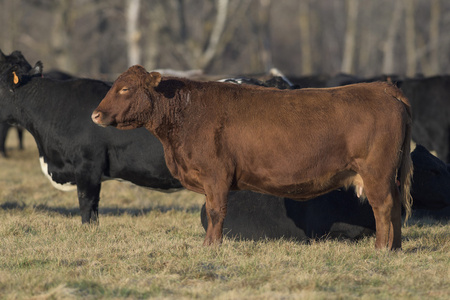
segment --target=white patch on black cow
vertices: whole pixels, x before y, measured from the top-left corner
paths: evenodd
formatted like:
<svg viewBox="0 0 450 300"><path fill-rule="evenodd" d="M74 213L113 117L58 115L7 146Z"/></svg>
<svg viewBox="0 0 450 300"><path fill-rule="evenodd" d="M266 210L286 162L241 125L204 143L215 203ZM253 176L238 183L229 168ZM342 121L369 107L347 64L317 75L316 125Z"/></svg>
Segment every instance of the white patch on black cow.
<svg viewBox="0 0 450 300"><path fill-rule="evenodd" d="M228 78L219 80L217 81L219 82L232 83L237 84L241 84L245 83L243 78Z"/></svg>
<svg viewBox="0 0 450 300"><path fill-rule="evenodd" d="M46 177L50 180L51 184L57 189L63 191L72 191L76 189L78 187L75 185L70 183L66 183L62 184L55 182L52 178L52 174L48 172L48 164L46 163L45 162L43 157L41 157L39 158L42 171Z"/></svg>

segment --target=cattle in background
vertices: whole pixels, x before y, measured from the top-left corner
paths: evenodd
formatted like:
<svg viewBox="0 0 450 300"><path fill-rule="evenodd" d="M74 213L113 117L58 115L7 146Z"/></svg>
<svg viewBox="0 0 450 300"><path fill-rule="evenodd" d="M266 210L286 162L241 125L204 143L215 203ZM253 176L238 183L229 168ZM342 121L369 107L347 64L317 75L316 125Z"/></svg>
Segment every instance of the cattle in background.
<svg viewBox="0 0 450 300"><path fill-rule="evenodd" d="M31 133L37 144L42 170L56 188L63 190L77 189L83 223L97 222L99 195L102 181L110 179L122 179L141 186L167 191L182 188L181 183L172 177L165 164L163 149L159 141L144 128L125 132L110 128L105 130L92 123L90 117L92 111L100 102L111 86L101 81L86 79L77 79L66 81L54 80L20 72L19 66L13 66L1 73L0 84L0 121L12 121L20 124Z"/></svg>
<svg viewBox="0 0 450 300"><path fill-rule="evenodd" d="M424 146L431 151L435 151L438 157L446 163L450 163L450 75L438 76L424 78L406 79L398 83L399 86L410 101L413 112L413 128L412 137L415 142Z"/></svg>
<svg viewBox="0 0 450 300"><path fill-rule="evenodd" d="M369 82L382 81L386 81L395 84L403 79L402 77L393 74L389 75L381 75L368 78L365 78L349 74L340 73L336 75L329 78L326 82L326 87L334 87L341 86L358 83Z"/></svg>
<svg viewBox="0 0 450 300"><path fill-rule="evenodd" d="M326 89L307 89L289 90L267 89L263 87L215 82L199 82L178 78L162 78L158 72L148 73L142 66L133 66L120 76L92 115L92 121L102 126L112 125L120 129L144 127L157 136L163 144L166 161L170 171L186 188L206 195L206 210L208 218L208 227L204 245L221 243L223 224L227 209L227 198L229 190L249 190L298 199L307 199L319 196L343 186L355 186L359 196L366 195L373 209L376 221L376 248L401 248L401 204L410 212L411 204L409 191L412 172L410 149L411 111L407 100L397 88L387 83L376 82ZM400 192L397 186L397 174L400 184Z"/></svg>
<svg viewBox="0 0 450 300"><path fill-rule="evenodd" d="M0 73L3 73L14 65L18 68L18 72L25 73L32 71L32 66L26 61L20 51L14 51L9 55L5 55L0 49ZM23 131L21 127L13 126L9 123L0 121L0 154L5 157L7 157L5 145L8 132L10 128L16 128L18 136L19 144L19 148L23 150ZM1 108L0 111L1 114Z"/></svg>
<svg viewBox="0 0 450 300"><path fill-rule="evenodd" d="M3 157L7 157L6 148L6 141L9 129L15 128L17 131L18 140L19 144L19 149L23 151L23 128L20 126L12 125L7 122L0 122L0 153ZM57 70L51 70L51 71L43 73L44 77L53 79L62 80L66 80L75 79L75 77L67 73ZM20 57L19 55L15 57ZM30 68L31 70L31 65Z"/></svg>
<svg viewBox="0 0 450 300"><path fill-rule="evenodd" d="M417 145L411 155L414 166L414 170L412 190L413 200L413 207L414 215L425 215L437 219L445 219L450 220L450 166L431 154L426 148L421 145Z"/></svg>
<svg viewBox="0 0 450 300"><path fill-rule="evenodd" d="M375 233L375 221L372 209L368 202L362 202L355 194L353 190L336 190L329 193L307 201L297 201L292 199L246 191L231 192L228 199L227 214L224 221L223 232L226 236L246 240L275 239L284 238L299 241L328 237L334 238L355 240ZM201 211L201 221L203 228L207 231L208 224L205 204Z"/></svg>
<svg viewBox="0 0 450 300"><path fill-rule="evenodd" d="M53 69L43 74L43 77L58 80L69 80L76 79L76 77L70 74L59 70Z"/></svg>
<svg viewBox="0 0 450 300"><path fill-rule="evenodd" d="M10 128L16 128L17 132L18 139L19 145L19 149L23 150L23 131L22 127L12 125L7 122L0 122L0 153L3 157L7 157L6 146L6 141L8 132Z"/></svg>
<svg viewBox="0 0 450 300"><path fill-rule="evenodd" d="M271 79L261 80L251 77L239 77L229 78L218 80L218 82L224 82L238 84L247 84L268 87L275 87L279 89L296 89L301 87L292 83L282 72L275 68L271 68L270 73Z"/></svg>
<svg viewBox="0 0 450 300"><path fill-rule="evenodd" d="M246 191L230 192L223 232L228 237L253 240L286 238L301 241L312 239L328 237L354 240L375 233L375 221L371 206L366 202L361 202L351 190L337 190L332 192L304 202L294 201L296 200ZM416 218L426 217L441 221L450 221L450 167L434 156L423 146L418 145L411 154L414 167L412 190L413 203L412 210L412 215ZM207 230L207 223L206 208L203 204L201 212L201 222L205 230Z"/></svg>
<svg viewBox="0 0 450 300"><path fill-rule="evenodd" d="M327 83L330 78L328 75L312 75L308 76L303 76L299 77L295 76L288 76L293 85L299 88L318 88L327 87Z"/></svg>
<svg viewBox="0 0 450 300"><path fill-rule="evenodd" d="M294 89L299 87L294 85L293 85L288 81L279 76L277 76L272 78L265 81L263 81L253 78L243 77L229 78L218 80L220 82L224 82L238 84L245 84L261 86L266 87L275 87L279 89Z"/></svg>

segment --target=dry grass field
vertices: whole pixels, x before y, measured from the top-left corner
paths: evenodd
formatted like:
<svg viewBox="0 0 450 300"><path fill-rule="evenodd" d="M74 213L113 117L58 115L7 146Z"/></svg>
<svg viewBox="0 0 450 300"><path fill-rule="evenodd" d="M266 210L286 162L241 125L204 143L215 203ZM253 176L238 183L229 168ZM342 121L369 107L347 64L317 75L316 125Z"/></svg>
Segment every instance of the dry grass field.
<svg viewBox="0 0 450 300"><path fill-rule="evenodd" d="M287 240L241 241L226 239L221 247L202 247L204 231L200 223L200 208L204 201L203 196L186 191L168 194L146 190L127 183L107 182L102 185L99 226L81 226L76 192L61 192L53 188L40 171L37 151L32 137L27 133L24 152L16 150L15 133L11 132L8 143L10 158L0 160L0 299L144 299L148 298L169 299L433 299L450 299L450 223L442 224L425 220L413 220L403 230L403 250L398 252L378 251L374 250L374 237L355 242L328 240L302 244Z"/></svg>

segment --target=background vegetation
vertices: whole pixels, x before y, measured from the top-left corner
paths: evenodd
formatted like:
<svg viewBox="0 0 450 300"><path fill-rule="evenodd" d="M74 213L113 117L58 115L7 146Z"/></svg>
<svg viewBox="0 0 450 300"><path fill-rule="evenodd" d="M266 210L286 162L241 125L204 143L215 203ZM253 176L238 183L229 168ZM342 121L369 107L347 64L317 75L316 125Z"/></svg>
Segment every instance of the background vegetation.
<svg viewBox="0 0 450 300"><path fill-rule="evenodd" d="M287 75L334 74L344 72L367 77L382 74L393 74L412 76L421 73L427 76L450 73L450 1L440 0L279 0L145 0L13 0L0 0L0 48L6 53L21 49L30 61L42 60L47 70L55 68L81 76L114 79L131 65L138 63L150 69L202 70L206 73L215 75L264 73L275 66Z"/></svg>

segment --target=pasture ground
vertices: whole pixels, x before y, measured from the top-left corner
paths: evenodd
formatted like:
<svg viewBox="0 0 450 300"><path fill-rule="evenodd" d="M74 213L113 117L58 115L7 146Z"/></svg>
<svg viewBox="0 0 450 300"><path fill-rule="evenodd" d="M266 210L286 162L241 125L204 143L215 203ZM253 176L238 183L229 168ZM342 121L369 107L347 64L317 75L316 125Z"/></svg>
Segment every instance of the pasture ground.
<svg viewBox="0 0 450 300"><path fill-rule="evenodd" d="M162 299L436 299L448 299L450 295L450 224L435 223L430 220L411 220L403 230L403 250L398 252L375 251L373 237L354 242L328 240L302 244L287 240L241 241L226 239L221 247L202 247L204 231L200 223L200 208L204 201L203 196L186 191L168 194L146 190L127 183L107 182L102 185L99 226L81 226L76 192L61 192L53 188L40 171L37 149L31 136L27 132L24 151L16 150L15 132L11 132L8 142L10 158L0 160L0 299L129 299L155 298Z"/></svg>

